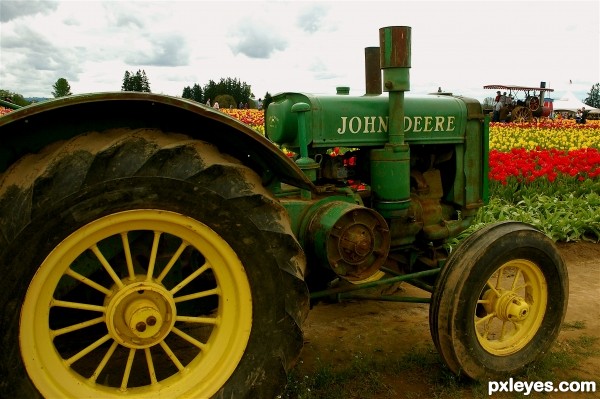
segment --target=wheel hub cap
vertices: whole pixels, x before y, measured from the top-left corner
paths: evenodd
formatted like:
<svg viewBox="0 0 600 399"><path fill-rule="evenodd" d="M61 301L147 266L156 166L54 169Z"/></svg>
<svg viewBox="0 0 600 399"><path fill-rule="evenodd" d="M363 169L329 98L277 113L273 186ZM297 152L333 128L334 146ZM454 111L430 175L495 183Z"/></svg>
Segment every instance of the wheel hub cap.
<svg viewBox="0 0 600 399"><path fill-rule="evenodd" d="M494 306L497 316L504 321L514 321L512 322L523 321L529 313L529 305L523 298L512 292L508 291L501 294L501 295L495 302Z"/></svg>
<svg viewBox="0 0 600 399"><path fill-rule="evenodd" d="M174 325L176 312L175 304L170 294L160 285L149 282L137 282L120 288L114 295L107 297L106 303L107 307L107 313L106 322L109 332L114 339L126 347L139 349L150 347L162 341Z"/></svg>

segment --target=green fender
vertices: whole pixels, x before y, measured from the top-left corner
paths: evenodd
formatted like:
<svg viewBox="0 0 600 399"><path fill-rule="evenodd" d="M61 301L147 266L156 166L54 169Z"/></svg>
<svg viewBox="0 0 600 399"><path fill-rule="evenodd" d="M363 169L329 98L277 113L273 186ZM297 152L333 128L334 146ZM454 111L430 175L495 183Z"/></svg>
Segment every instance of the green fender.
<svg viewBox="0 0 600 399"><path fill-rule="evenodd" d="M68 96L20 108L0 118L0 174L25 154L34 153L54 142L67 139L89 131L103 131L116 128L154 128L186 134L193 138L212 143L225 153L231 154L262 176L265 185L277 180L302 188L311 190L315 187L291 159L290 159L269 140L238 120L218 111L194 101L169 96L137 92L112 92Z"/></svg>

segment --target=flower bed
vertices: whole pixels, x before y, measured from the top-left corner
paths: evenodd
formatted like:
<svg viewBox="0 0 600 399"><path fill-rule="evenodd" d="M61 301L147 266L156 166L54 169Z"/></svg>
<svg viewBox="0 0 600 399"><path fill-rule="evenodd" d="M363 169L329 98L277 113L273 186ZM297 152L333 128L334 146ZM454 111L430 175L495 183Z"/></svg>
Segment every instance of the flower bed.
<svg viewBox="0 0 600 399"><path fill-rule="evenodd" d="M514 148L523 148L529 150L533 150L538 148L549 149L551 148L563 150L569 150L592 147L596 148L600 148L600 121L594 120L595 121L588 120L586 124L576 124L574 120L559 120L555 121L547 121L536 123L490 123L490 149L506 152Z"/></svg>
<svg viewBox="0 0 600 399"><path fill-rule="evenodd" d="M248 125L255 130L264 135L265 134L264 127L264 111L260 110L252 109L221 109L222 112L235 118Z"/></svg>
<svg viewBox="0 0 600 399"><path fill-rule="evenodd" d="M517 124L492 123L490 127L490 152L489 156L490 202L478 214L478 227L500 220L517 220L532 224L556 241L574 241L583 240L600 241L600 121L593 121L580 125L571 120L561 120L552 122Z"/></svg>

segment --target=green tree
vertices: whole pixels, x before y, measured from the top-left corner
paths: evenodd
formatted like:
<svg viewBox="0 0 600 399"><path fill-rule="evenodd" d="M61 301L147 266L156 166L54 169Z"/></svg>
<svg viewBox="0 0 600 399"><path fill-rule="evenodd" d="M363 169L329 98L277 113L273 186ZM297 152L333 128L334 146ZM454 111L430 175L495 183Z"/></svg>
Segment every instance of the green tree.
<svg viewBox="0 0 600 399"><path fill-rule="evenodd" d="M215 97L215 101L213 103L218 101L220 109L221 108L233 108L237 107L237 105L232 95L226 94L221 94Z"/></svg>
<svg viewBox="0 0 600 399"><path fill-rule="evenodd" d="M192 87L188 86L183 89L182 98L191 99L198 102L202 102L203 100L203 93L201 88L199 84L195 83Z"/></svg>
<svg viewBox="0 0 600 399"><path fill-rule="evenodd" d="M273 102L273 99L270 93L267 91L263 99L263 109L265 110L268 108L269 104Z"/></svg>
<svg viewBox="0 0 600 399"><path fill-rule="evenodd" d="M138 70L135 74L126 70L124 76L121 90L124 91L151 92L150 87L149 79L148 79L144 70Z"/></svg>
<svg viewBox="0 0 600 399"><path fill-rule="evenodd" d="M592 86L589 93L587 93L588 97L584 100L584 103L592 107L596 108L600 108L600 83L596 83L596 84Z"/></svg>
<svg viewBox="0 0 600 399"><path fill-rule="evenodd" d="M195 83L191 90L192 99L198 102L203 102L203 93L202 89L199 84Z"/></svg>
<svg viewBox="0 0 600 399"><path fill-rule="evenodd" d="M53 86L54 92L53 90L52 95L56 98L72 95L71 88L68 82L65 78L59 78L55 83Z"/></svg>
<svg viewBox="0 0 600 399"><path fill-rule="evenodd" d="M182 98L188 99L192 99L192 91L191 87L187 86L183 88L182 94Z"/></svg>
<svg viewBox="0 0 600 399"><path fill-rule="evenodd" d="M215 81L211 80L203 87L203 102L210 99L212 103L217 96L227 94L232 96L235 102L235 107L240 103L248 103L251 95L251 86L243 82L236 78L221 78L217 84Z"/></svg>
<svg viewBox="0 0 600 399"><path fill-rule="evenodd" d="M2 89L0 89L0 97L2 100L10 102L17 105L22 106L29 105L30 103L29 101L25 100L25 98L20 94L14 93L10 91Z"/></svg>

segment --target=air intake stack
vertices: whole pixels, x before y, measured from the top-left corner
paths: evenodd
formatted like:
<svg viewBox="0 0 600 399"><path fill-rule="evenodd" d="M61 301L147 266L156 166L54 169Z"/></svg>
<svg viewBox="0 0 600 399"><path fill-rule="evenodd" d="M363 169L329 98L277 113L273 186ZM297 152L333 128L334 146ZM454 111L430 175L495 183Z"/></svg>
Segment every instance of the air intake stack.
<svg viewBox="0 0 600 399"><path fill-rule="evenodd" d="M381 149L375 149L371 151L372 186L376 196L375 205L379 212L387 218L403 217L410 204L410 154L409 147L404 140L404 92L410 90L409 76L411 45L410 39L411 33L411 27L396 26L379 29L380 43L380 64L383 71L383 90L389 92L388 130L389 136L388 143Z"/></svg>

